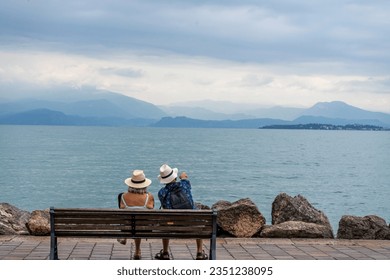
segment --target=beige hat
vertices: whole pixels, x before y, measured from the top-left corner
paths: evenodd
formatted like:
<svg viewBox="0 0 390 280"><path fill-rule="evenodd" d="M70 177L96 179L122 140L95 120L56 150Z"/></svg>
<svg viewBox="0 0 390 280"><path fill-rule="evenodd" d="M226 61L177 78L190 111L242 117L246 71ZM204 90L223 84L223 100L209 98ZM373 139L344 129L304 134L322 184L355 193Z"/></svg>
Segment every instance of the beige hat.
<svg viewBox="0 0 390 280"><path fill-rule="evenodd" d="M172 182L175 178L176 179L178 174L178 170L177 168L173 168L173 169L168 165L167 164L163 164L160 168L160 174L158 177L159 182L165 184Z"/></svg>
<svg viewBox="0 0 390 280"><path fill-rule="evenodd" d="M128 178L124 181L127 186L138 189L148 187L151 183L152 182L151 180L146 178L144 173L143 170L134 170L131 178Z"/></svg>

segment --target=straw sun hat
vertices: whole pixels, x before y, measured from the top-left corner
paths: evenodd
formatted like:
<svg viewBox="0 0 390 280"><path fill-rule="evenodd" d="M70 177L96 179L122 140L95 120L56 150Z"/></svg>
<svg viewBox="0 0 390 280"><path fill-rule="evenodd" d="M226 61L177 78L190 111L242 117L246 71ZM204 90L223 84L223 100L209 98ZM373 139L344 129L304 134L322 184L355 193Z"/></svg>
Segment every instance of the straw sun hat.
<svg viewBox="0 0 390 280"><path fill-rule="evenodd" d="M133 188L139 189L148 187L151 183L152 182L150 179L146 178L144 173L143 170L134 170L132 174L132 177L130 178L125 179L125 184Z"/></svg>
<svg viewBox="0 0 390 280"><path fill-rule="evenodd" d="M178 173L178 169L176 168L172 168L168 165L167 164L163 164L160 168L160 174L158 177L158 181L159 179L160 183L165 184L172 182L173 180L177 178Z"/></svg>

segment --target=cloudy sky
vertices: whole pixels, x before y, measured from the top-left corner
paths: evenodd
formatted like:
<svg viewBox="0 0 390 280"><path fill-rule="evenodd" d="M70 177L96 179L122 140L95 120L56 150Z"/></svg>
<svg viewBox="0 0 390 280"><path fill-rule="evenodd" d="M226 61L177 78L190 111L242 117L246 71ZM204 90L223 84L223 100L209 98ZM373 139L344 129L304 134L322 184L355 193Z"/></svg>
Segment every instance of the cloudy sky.
<svg viewBox="0 0 390 280"><path fill-rule="evenodd" d="M208 0L153 0L113 0L109 1L93 0L42 1L38 0L0 0L0 97L13 89L23 89L26 94L31 89L88 86L118 92L159 105L197 100L222 100L271 106L275 105L308 107L319 101L340 100L365 109L390 113L390 0L321 0L317 1L297 0Z"/></svg>

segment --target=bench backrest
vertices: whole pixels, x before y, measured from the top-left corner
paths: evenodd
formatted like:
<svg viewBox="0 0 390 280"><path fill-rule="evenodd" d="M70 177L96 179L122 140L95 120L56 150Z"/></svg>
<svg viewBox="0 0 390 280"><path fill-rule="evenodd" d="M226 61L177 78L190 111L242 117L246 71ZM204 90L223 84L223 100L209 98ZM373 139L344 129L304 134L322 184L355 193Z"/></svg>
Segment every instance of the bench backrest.
<svg viewBox="0 0 390 280"><path fill-rule="evenodd" d="M51 224L51 234L57 237L88 237L117 238L121 237L134 238L191 238L210 239L216 235L216 212L212 210L164 210L100 209L62 208L50 208Z"/></svg>

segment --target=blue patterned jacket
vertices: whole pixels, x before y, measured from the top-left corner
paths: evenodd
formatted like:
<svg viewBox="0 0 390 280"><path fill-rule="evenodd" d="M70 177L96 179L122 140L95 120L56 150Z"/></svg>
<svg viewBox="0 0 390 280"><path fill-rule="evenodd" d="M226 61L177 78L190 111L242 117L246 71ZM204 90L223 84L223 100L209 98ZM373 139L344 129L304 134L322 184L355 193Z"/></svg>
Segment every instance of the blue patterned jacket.
<svg viewBox="0 0 390 280"><path fill-rule="evenodd" d="M164 209L172 209L170 202L170 193L171 189L172 189L179 185L183 189L185 193L188 197L191 202L192 206L192 209L196 209L196 207L193 200L191 189L191 184L189 180L187 179L181 179L180 182L174 182L167 184L162 188L160 190L158 193L158 196L161 203L161 207Z"/></svg>

